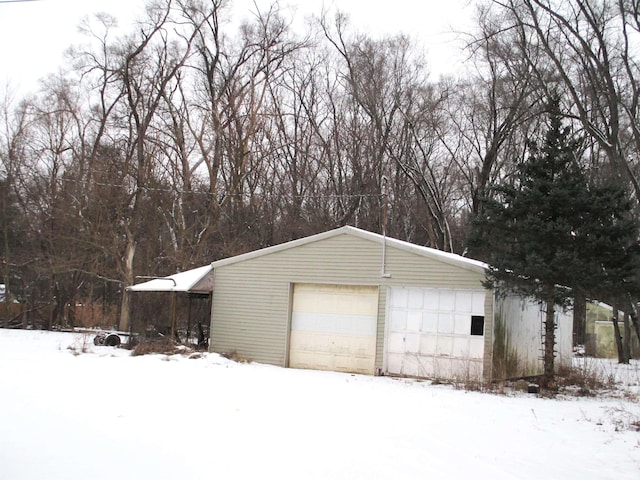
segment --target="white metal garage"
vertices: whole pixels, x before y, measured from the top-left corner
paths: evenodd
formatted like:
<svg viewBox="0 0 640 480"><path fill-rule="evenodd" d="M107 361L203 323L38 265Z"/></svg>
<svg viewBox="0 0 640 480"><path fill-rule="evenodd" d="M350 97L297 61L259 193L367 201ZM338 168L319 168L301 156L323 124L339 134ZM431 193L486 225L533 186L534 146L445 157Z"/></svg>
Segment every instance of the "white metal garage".
<svg viewBox="0 0 640 480"><path fill-rule="evenodd" d="M378 372L453 379L476 377L486 380L529 374L519 367L521 330L532 331L540 326L538 319L526 318L527 326L500 307L503 299L483 286L488 266L482 262L346 226L340 228L213 262L214 284L211 317L211 350L218 353L233 352L257 362L286 366L372 373ZM560 352L566 347L571 351L571 337L560 332L563 328L572 329L569 321L559 325ZM536 371L542 372L542 362L537 360Z"/></svg>
<svg viewBox="0 0 640 480"><path fill-rule="evenodd" d="M378 302L378 287L343 285L295 284L293 288L293 296L289 358L289 367L371 374L375 373L376 333Z"/></svg>
<svg viewBox="0 0 640 480"><path fill-rule="evenodd" d="M482 378L482 372L484 348L484 312L485 290L467 290L408 287L389 287L389 294L385 351L385 371L391 374L395 374L433 378Z"/></svg>

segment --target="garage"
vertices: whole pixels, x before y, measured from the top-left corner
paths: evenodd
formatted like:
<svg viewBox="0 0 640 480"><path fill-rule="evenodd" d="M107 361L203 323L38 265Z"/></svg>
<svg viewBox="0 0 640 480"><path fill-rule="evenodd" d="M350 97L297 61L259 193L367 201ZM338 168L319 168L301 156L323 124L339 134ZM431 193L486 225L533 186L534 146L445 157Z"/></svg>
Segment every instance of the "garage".
<svg viewBox="0 0 640 480"><path fill-rule="evenodd" d="M258 362L281 366L369 374L382 374L454 380L489 380L519 373L523 348L520 333L541 328L538 319L526 319L527 327L507 312L496 317L495 307L505 300L483 286L487 265L476 260L418 245L348 226L212 262L214 285L211 312L210 347L213 352L236 355ZM571 348L570 335L571 323L559 325L558 335Z"/></svg>
<svg viewBox="0 0 640 480"><path fill-rule="evenodd" d="M484 354L484 310L485 290L444 289L409 287L389 287L388 320L385 348L386 372L392 374L431 378L468 379L481 379Z"/></svg>
<svg viewBox="0 0 640 480"><path fill-rule="evenodd" d="M375 369L376 339L378 308L378 287L366 286L311 284L298 283L293 285L289 363L289 367L369 374L373 374Z"/></svg>

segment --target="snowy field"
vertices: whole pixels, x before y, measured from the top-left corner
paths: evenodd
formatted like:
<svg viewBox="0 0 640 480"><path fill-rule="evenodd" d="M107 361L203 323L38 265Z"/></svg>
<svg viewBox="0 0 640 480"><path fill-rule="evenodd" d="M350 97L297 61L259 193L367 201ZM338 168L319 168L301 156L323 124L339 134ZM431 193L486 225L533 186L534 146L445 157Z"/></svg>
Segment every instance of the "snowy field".
<svg viewBox="0 0 640 480"><path fill-rule="evenodd" d="M233 363L213 353L196 358L159 355L131 357L127 350L92 346L90 337L79 334L0 330L0 480L151 479L466 479L634 479L640 479L640 433L627 427L640 419L640 405L630 398L591 398L545 399L526 394L499 395L458 390L448 386L398 379L278 368L266 365ZM627 372L628 391L638 393L638 363ZM88 353L80 353L87 342Z"/></svg>

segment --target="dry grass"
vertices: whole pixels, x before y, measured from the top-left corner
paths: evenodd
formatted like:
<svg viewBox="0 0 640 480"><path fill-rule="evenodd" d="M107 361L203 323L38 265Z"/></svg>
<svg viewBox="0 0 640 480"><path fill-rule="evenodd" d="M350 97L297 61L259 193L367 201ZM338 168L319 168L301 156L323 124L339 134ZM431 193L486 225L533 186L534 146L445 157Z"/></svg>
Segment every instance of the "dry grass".
<svg viewBox="0 0 640 480"><path fill-rule="evenodd" d="M556 376L556 382L559 393L571 394L579 396L594 396L604 390L615 388L615 382L610 378L599 375L595 371L582 369L574 367L561 367Z"/></svg>
<svg viewBox="0 0 640 480"><path fill-rule="evenodd" d="M67 347L75 357L83 353L87 353L91 351L92 341L89 333L84 333L81 335L75 337L74 341L75 342Z"/></svg>
<svg viewBox="0 0 640 480"><path fill-rule="evenodd" d="M184 346L165 338L159 339L140 341L132 351L131 356L137 356L151 354L162 354L167 355L184 354L188 354L192 353L192 350Z"/></svg>
<svg viewBox="0 0 640 480"><path fill-rule="evenodd" d="M221 352L221 356L232 361L239 363L250 363L253 361L252 360L239 354L234 350L231 351L222 353Z"/></svg>

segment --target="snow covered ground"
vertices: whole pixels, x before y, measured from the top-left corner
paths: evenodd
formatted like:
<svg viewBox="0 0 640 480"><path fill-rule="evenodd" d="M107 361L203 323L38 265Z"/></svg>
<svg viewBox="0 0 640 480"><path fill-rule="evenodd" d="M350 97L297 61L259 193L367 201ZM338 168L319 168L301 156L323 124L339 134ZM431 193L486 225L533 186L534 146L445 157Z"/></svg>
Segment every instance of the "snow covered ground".
<svg viewBox="0 0 640 480"><path fill-rule="evenodd" d="M546 399L524 394L499 395L458 390L448 386L408 380L290 369L254 364L233 363L212 353L198 358L158 355L131 357L127 350L93 346L89 335L0 329L0 480L151 479L423 479L427 478L466 479L640 479L640 433L625 427L640 419L640 406L632 399L595 398ZM625 373L631 389L638 393L638 363Z"/></svg>

